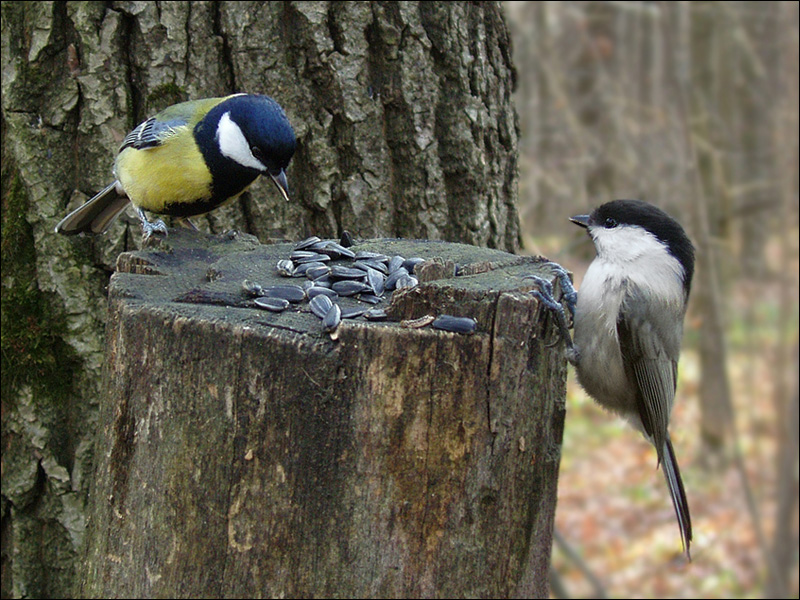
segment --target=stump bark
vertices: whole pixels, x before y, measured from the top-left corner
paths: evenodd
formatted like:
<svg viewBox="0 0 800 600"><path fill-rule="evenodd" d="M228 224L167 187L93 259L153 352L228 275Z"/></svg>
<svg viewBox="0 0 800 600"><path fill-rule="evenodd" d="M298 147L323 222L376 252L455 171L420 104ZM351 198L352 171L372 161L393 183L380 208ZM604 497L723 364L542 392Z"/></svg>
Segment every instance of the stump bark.
<svg viewBox="0 0 800 600"><path fill-rule="evenodd" d="M332 337L304 302L278 314L258 309L241 288L245 279L265 285L287 282L276 274L275 264L291 252L293 244L262 245L250 236L209 236L195 232L172 231L158 249L122 254L109 288L106 381L80 595L91 597L546 597L563 419L566 367L562 349L523 276L534 273L553 279L544 261L465 245L429 241L369 240L351 248L426 258L417 287L392 294L388 321L344 320ZM437 313L473 317L479 326L472 336L408 326L405 321Z"/></svg>

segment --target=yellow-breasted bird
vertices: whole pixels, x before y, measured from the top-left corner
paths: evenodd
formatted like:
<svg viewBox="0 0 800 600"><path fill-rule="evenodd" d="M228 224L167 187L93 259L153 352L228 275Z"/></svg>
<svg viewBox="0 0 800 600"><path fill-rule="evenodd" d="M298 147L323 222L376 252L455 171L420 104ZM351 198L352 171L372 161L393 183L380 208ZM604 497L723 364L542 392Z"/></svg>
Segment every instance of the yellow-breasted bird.
<svg viewBox="0 0 800 600"><path fill-rule="evenodd" d="M163 221L149 222L143 211L183 218L203 214L238 196L261 174L268 174L288 201L288 186L285 171L295 151L296 143L294 132L281 106L272 98L261 95L236 94L231 96L183 102L169 107L139 125L125 137L118 153L113 172L116 180L59 222L54 231L67 235L105 232L130 201L134 206L141 221L145 238L154 233L167 233Z"/></svg>

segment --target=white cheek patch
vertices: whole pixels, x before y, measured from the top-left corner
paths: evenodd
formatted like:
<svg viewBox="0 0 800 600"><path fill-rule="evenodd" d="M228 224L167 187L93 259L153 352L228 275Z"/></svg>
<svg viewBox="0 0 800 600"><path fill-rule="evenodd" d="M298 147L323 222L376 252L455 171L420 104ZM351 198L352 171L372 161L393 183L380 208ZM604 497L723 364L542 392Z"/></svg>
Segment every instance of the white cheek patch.
<svg viewBox="0 0 800 600"><path fill-rule="evenodd" d="M624 263L644 257L667 256L667 250L654 235L640 227L631 225L621 225L612 229L597 226L592 228L592 236L599 255L609 261Z"/></svg>
<svg viewBox="0 0 800 600"><path fill-rule="evenodd" d="M241 129L230 117L230 113L226 112L221 116L217 129L216 136L220 151L222 155L238 163L243 166L255 169L263 172L267 170L266 166L256 159L252 153L249 145Z"/></svg>
<svg viewBox="0 0 800 600"><path fill-rule="evenodd" d="M654 235L637 226L623 225L613 229L596 228L592 232L600 263L606 271L635 280L640 287L650 290L657 296L677 302L682 301L684 270L682 265ZM680 285L673 285L676 280Z"/></svg>

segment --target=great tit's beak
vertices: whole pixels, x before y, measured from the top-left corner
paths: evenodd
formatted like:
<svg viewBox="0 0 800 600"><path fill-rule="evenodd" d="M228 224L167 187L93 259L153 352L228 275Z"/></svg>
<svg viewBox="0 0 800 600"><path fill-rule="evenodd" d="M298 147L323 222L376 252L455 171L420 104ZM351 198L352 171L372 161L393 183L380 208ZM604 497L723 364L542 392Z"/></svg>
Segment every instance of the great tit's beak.
<svg viewBox="0 0 800 600"><path fill-rule="evenodd" d="M288 191L289 193L287 178L284 170L281 170L278 175L269 174L271 178L276 185L283 196L288 203L289 198Z"/></svg>
<svg viewBox="0 0 800 600"><path fill-rule="evenodd" d="M579 226L584 228L588 228L590 215L577 215L570 218L570 221Z"/></svg>

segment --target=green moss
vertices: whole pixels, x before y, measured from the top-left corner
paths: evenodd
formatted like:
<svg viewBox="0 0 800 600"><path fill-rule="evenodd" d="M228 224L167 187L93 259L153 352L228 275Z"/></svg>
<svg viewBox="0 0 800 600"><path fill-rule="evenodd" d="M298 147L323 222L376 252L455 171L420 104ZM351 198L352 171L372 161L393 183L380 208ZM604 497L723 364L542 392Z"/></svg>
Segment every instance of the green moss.
<svg viewBox="0 0 800 600"><path fill-rule="evenodd" d="M2 172L2 227L0 231L0 267L2 274L2 295L0 301L2 376L0 390L3 407L9 407L21 387L30 386L38 398L49 398L57 401L65 396L72 387L72 375L79 367L80 362L75 351L63 341L64 321L45 294L37 286L36 251L31 227L25 217L29 201L19 175L8 160L3 159Z"/></svg>
<svg viewBox="0 0 800 600"><path fill-rule="evenodd" d="M147 97L146 107L148 115L154 114L174 104L182 102L188 99L186 92L183 88L174 83L166 83L156 87Z"/></svg>

